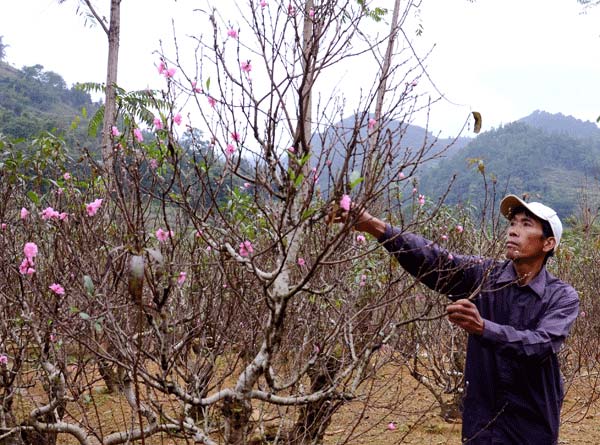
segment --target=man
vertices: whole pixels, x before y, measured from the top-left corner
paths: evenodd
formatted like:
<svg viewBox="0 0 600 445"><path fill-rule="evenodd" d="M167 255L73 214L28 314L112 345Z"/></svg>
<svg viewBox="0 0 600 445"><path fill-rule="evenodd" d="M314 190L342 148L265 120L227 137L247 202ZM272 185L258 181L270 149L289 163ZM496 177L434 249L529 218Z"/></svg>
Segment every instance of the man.
<svg viewBox="0 0 600 445"><path fill-rule="evenodd" d="M500 211L509 220L505 248L506 261L452 254L418 235L403 232L364 212L357 217L355 228L375 236L406 270L430 288L445 294L453 301L446 309L450 321L469 333L465 371L465 393L463 401L463 444L519 444L551 445L557 443L563 391L557 355L578 313L579 301L575 290L549 273L544 265L561 241L562 225L555 211L539 202L527 203L512 194L502 199Z"/></svg>

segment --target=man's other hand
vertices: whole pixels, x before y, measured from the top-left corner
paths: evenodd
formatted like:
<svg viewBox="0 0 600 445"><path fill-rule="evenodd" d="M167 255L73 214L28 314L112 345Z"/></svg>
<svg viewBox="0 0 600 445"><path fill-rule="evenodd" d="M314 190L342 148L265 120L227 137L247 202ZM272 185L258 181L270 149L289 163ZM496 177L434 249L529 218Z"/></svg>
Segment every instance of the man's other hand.
<svg viewBox="0 0 600 445"><path fill-rule="evenodd" d="M482 335L484 330L484 319L481 317L477 308L472 302L466 299L460 299L448 305L446 309L449 321L471 334Z"/></svg>

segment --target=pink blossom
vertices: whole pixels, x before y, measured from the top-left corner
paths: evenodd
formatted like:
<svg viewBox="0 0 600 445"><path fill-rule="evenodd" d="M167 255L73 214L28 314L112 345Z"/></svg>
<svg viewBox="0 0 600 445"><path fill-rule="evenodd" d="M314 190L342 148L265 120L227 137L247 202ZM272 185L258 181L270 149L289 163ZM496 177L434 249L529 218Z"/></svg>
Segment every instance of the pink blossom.
<svg viewBox="0 0 600 445"><path fill-rule="evenodd" d="M197 230L195 236L198 238L202 237L202 233L203 234L202 230Z"/></svg>
<svg viewBox="0 0 600 445"><path fill-rule="evenodd" d="M59 212L55 210L51 207L48 207L41 212L41 216L43 220L54 219L58 219L59 217Z"/></svg>
<svg viewBox="0 0 600 445"><path fill-rule="evenodd" d="M397 429L397 428L394 422L390 422L387 426L387 429L391 431L393 431Z"/></svg>
<svg viewBox="0 0 600 445"><path fill-rule="evenodd" d="M155 170L158 166L158 161L156 159L152 158L149 161L149 165L151 169Z"/></svg>
<svg viewBox="0 0 600 445"><path fill-rule="evenodd" d="M260 4L261 8L265 8L267 6L267 2L265 0L261 0Z"/></svg>
<svg viewBox="0 0 600 445"><path fill-rule="evenodd" d="M364 275L361 275L360 279L359 286L365 286L366 284L367 276L363 274Z"/></svg>
<svg viewBox="0 0 600 445"><path fill-rule="evenodd" d="M8 364L8 356L5 354L0 354L0 365L5 366Z"/></svg>
<svg viewBox="0 0 600 445"><path fill-rule="evenodd" d="M585 311L581 311L579 315L581 316L579 317L585 318L586 316L587 315Z"/></svg>
<svg viewBox="0 0 600 445"><path fill-rule="evenodd" d="M425 199L424 195L419 195L418 201L420 206L423 206L425 203Z"/></svg>
<svg viewBox="0 0 600 445"><path fill-rule="evenodd" d="M180 287L185 281L187 276L186 272L182 272L184 271L180 272L178 277L177 279L177 283Z"/></svg>
<svg viewBox="0 0 600 445"><path fill-rule="evenodd" d="M297 262L298 266L302 267L305 266L306 263L304 259L300 257L300 258L297 259Z"/></svg>
<svg viewBox="0 0 600 445"><path fill-rule="evenodd" d="M181 125L182 120L182 116L178 113L173 118L173 122L178 125Z"/></svg>
<svg viewBox="0 0 600 445"><path fill-rule="evenodd" d="M94 216L97 212L101 205L102 205L103 199L95 199L94 201L86 205L86 209L88 216Z"/></svg>
<svg viewBox="0 0 600 445"><path fill-rule="evenodd" d="M326 162L326 164L329 168L330 165L331 167L332 161L328 159Z"/></svg>
<svg viewBox="0 0 600 445"><path fill-rule="evenodd" d="M238 142L240 141L240 137L239 133L235 132L232 132L231 135L231 137L234 142Z"/></svg>
<svg viewBox="0 0 600 445"><path fill-rule="evenodd" d="M402 172L401 171L398 175L399 179L403 179L405 178L405 174Z"/></svg>
<svg viewBox="0 0 600 445"><path fill-rule="evenodd" d="M314 8L310 8L309 13L309 17L312 19L314 19L315 13Z"/></svg>
<svg viewBox="0 0 600 445"><path fill-rule="evenodd" d="M243 185L244 189L248 189L252 187L250 186L253 185L247 182L246 181Z"/></svg>
<svg viewBox="0 0 600 445"><path fill-rule="evenodd" d="M366 241L366 239L364 235L360 234L356 236L356 239L357 243L362 244L364 244Z"/></svg>
<svg viewBox="0 0 600 445"><path fill-rule="evenodd" d="M6 223L2 223L1 225L0 223L0 229L4 231L5 229L6 231L7 225Z"/></svg>
<svg viewBox="0 0 600 445"><path fill-rule="evenodd" d="M20 211L20 218L24 220L28 218L29 212L26 208L22 208Z"/></svg>
<svg viewBox="0 0 600 445"><path fill-rule="evenodd" d="M63 194L64 193L64 189L62 188L58 188L56 191L57 195L59 195L59 196Z"/></svg>
<svg viewBox="0 0 600 445"><path fill-rule="evenodd" d="M346 210L344 211L349 211L350 209L351 204L351 200L350 196L345 194L342 197L339 204L341 209Z"/></svg>
<svg viewBox="0 0 600 445"><path fill-rule="evenodd" d="M288 148L288 152L294 154L295 152L295 148L292 146Z"/></svg>
<svg viewBox="0 0 600 445"><path fill-rule="evenodd" d="M35 271L33 261L26 258L24 258L19 267L19 272L23 275L30 275L34 273Z"/></svg>
<svg viewBox="0 0 600 445"><path fill-rule="evenodd" d="M234 154L236 150L234 146L232 144L228 144L226 148L226 153L227 157L228 157Z"/></svg>
<svg viewBox="0 0 600 445"><path fill-rule="evenodd" d="M452 261L454 258L452 254L448 254L448 260Z"/></svg>
<svg viewBox="0 0 600 445"><path fill-rule="evenodd" d="M445 241L446 240L448 239L448 236L444 234L444 235L441 236L441 239Z"/></svg>
<svg viewBox="0 0 600 445"><path fill-rule="evenodd" d="M112 126L111 131L112 136L116 137L120 136L120 134L119 130L116 126Z"/></svg>
<svg viewBox="0 0 600 445"><path fill-rule="evenodd" d="M243 257L247 257L254 252L252 243L247 240L239 244L239 255Z"/></svg>
<svg viewBox="0 0 600 445"><path fill-rule="evenodd" d="M249 60L241 63L241 70L249 74L251 72L252 68L250 61Z"/></svg>
<svg viewBox="0 0 600 445"><path fill-rule="evenodd" d="M176 68L169 68L164 74L166 78L173 78L176 73Z"/></svg>
<svg viewBox="0 0 600 445"><path fill-rule="evenodd" d="M461 225L457 225L456 228L455 228L458 233L462 233L464 230L463 226Z"/></svg>
<svg viewBox="0 0 600 445"><path fill-rule="evenodd" d="M54 343L55 341L56 343L57 338L55 334L53 333L51 333L49 337L50 341Z"/></svg>
<svg viewBox="0 0 600 445"><path fill-rule="evenodd" d="M376 119L372 118L370 118L368 122L368 128L369 130L373 129L376 125L377 123Z"/></svg>
<svg viewBox="0 0 600 445"><path fill-rule="evenodd" d="M61 212L59 215L59 219L62 221L67 221L68 219L69 214L65 212Z"/></svg>
<svg viewBox="0 0 600 445"><path fill-rule="evenodd" d="M173 237L174 233L172 230L167 231L162 229L163 228L159 228L155 233L156 237L159 241L160 242L165 242L168 238Z"/></svg>
<svg viewBox="0 0 600 445"><path fill-rule="evenodd" d="M158 73L162 75L165 72L166 68L165 63L161 61L158 67Z"/></svg>
<svg viewBox="0 0 600 445"><path fill-rule="evenodd" d="M208 251L206 252L210 252L212 249L212 247L211 246L207 246L206 250Z"/></svg>
<svg viewBox="0 0 600 445"><path fill-rule="evenodd" d="M143 142L143 136L141 131L137 128L136 127L133 131L134 137L137 141L138 142Z"/></svg>
<svg viewBox="0 0 600 445"><path fill-rule="evenodd" d="M197 88L197 83L196 81L192 81L191 83L193 91L196 93L202 93L202 88L198 87Z"/></svg>
<svg viewBox="0 0 600 445"><path fill-rule="evenodd" d="M417 193L417 188L415 188L417 187L413 188L412 192L413 194Z"/></svg>
<svg viewBox="0 0 600 445"><path fill-rule="evenodd" d="M153 121L153 123L156 129L159 130L163 129L163 125L162 121L159 117L155 117Z"/></svg>
<svg viewBox="0 0 600 445"><path fill-rule="evenodd" d="M288 6L288 15L290 16L294 16L296 13L296 8L290 3Z"/></svg>
<svg viewBox="0 0 600 445"><path fill-rule="evenodd" d="M63 175L63 178L68 181L69 180L71 179L71 176L69 172L65 172Z"/></svg>
<svg viewBox="0 0 600 445"><path fill-rule="evenodd" d="M216 101L213 97L209 96L208 97L208 101L210 106L214 108L216 103Z"/></svg>
<svg viewBox="0 0 600 445"><path fill-rule="evenodd" d="M53 284L49 286L49 289L57 295L63 295L65 294L65 290L64 289L61 285L57 283L53 283Z"/></svg>
<svg viewBox="0 0 600 445"><path fill-rule="evenodd" d="M238 35L237 31L235 29L231 28L227 31L227 34L230 38L237 39Z"/></svg>
<svg viewBox="0 0 600 445"><path fill-rule="evenodd" d="M38 251L38 247L35 243L31 242L29 242L24 245L24 249L23 250L26 258L33 266L33 258L37 257Z"/></svg>

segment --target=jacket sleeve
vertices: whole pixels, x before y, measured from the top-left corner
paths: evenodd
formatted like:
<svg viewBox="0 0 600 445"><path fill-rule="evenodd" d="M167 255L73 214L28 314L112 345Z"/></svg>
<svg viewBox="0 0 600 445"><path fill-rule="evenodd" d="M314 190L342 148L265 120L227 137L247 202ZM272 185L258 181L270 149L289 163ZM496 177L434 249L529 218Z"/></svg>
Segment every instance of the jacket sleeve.
<svg viewBox="0 0 600 445"><path fill-rule="evenodd" d="M458 255L452 254L438 245L418 235L411 233L403 233L397 228L387 225L384 235L378 240L397 260L405 270L431 289L444 294L454 300L468 297L483 279L486 269L490 267L492 262L479 257Z"/></svg>
<svg viewBox="0 0 600 445"><path fill-rule="evenodd" d="M578 314L579 308L579 300L576 292L570 285L559 289L560 295L553 299L534 330L519 330L511 326L499 324L488 320L484 320L484 331L482 335L483 342L497 349L502 353L512 354L517 356L535 359L543 359L552 353L558 353L570 330Z"/></svg>

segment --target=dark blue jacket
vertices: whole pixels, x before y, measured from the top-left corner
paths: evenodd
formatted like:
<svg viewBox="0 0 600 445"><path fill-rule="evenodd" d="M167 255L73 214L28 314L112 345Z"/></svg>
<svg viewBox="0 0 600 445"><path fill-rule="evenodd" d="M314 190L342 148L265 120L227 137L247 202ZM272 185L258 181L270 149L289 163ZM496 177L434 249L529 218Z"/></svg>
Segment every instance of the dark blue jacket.
<svg viewBox="0 0 600 445"><path fill-rule="evenodd" d="M578 314L579 301L576 290L550 274L545 267L526 286L519 286L512 261L498 261L477 257L451 254L437 245L415 234L403 233L388 225L384 236L379 240L406 270L430 288L445 294L452 299L470 298L477 307L484 322L484 335L469 335L465 371L465 393L463 401L463 443L478 444L552 445L557 443L563 392L557 354Z"/></svg>

